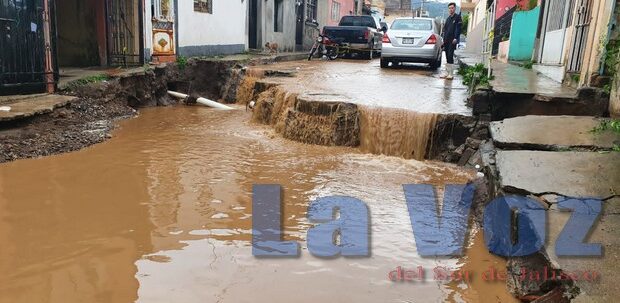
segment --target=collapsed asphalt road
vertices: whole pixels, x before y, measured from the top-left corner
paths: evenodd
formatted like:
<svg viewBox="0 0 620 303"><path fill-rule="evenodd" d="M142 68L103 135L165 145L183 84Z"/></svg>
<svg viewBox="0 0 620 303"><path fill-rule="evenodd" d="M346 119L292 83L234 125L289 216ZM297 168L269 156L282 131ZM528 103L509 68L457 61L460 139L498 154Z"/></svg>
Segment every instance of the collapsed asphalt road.
<svg viewBox="0 0 620 303"><path fill-rule="evenodd" d="M287 78L273 79L273 83L284 83L288 86L297 86L296 90L315 97L327 100L343 100L361 105L412 110L417 112L432 113L471 115L471 109L466 106L465 101L468 97L467 89L457 77L453 82L440 78L442 70L434 71L425 65L417 64L405 64L393 68L381 69L378 60L351 60L339 59L334 61L295 61L255 67L254 70L271 72L278 71L281 75L292 74L295 78Z"/></svg>

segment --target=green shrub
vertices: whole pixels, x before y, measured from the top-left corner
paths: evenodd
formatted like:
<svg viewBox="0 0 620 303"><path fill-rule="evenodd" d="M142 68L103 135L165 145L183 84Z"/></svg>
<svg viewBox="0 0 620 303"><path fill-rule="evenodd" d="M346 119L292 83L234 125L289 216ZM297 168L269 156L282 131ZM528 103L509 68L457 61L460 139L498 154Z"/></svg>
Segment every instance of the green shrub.
<svg viewBox="0 0 620 303"><path fill-rule="evenodd" d="M605 48L605 55L603 59L605 66L605 70L607 75L611 76L615 76L617 66L620 62L620 42L611 40L607 44Z"/></svg>
<svg viewBox="0 0 620 303"><path fill-rule="evenodd" d="M176 60L177 66L180 68L178 69L184 70L186 68L188 61L186 57L182 56L178 56Z"/></svg>
<svg viewBox="0 0 620 303"><path fill-rule="evenodd" d="M94 75L82 78L72 81L67 84L67 89L68 87L71 91L81 86L87 85L88 84L102 82L110 79L110 77L106 74L97 74L99 75Z"/></svg>
<svg viewBox="0 0 620 303"><path fill-rule="evenodd" d="M490 81L494 77L488 78L488 69L484 65L479 63L474 66L469 66L464 68L460 68L458 72L463 78L463 83L466 85L475 87L480 86L488 86ZM472 83L473 80L476 83Z"/></svg>
<svg viewBox="0 0 620 303"><path fill-rule="evenodd" d="M606 131L610 131L615 132L620 134L620 119L606 119L601 122L599 126L595 127L591 132L598 133Z"/></svg>

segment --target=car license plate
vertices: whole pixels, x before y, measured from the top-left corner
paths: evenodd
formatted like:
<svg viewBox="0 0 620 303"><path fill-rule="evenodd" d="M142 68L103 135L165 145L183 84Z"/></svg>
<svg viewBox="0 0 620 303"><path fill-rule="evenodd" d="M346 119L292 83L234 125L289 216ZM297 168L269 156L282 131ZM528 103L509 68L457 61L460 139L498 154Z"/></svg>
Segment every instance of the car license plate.
<svg viewBox="0 0 620 303"><path fill-rule="evenodd" d="M402 43L405 44L414 44L415 40L414 38L403 38Z"/></svg>

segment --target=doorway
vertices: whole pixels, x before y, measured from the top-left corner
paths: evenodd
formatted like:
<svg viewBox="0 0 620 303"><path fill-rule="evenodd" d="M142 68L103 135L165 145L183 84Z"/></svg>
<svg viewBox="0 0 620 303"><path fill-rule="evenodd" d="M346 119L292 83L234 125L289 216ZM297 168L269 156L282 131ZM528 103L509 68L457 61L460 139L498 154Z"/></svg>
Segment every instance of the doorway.
<svg viewBox="0 0 620 303"><path fill-rule="evenodd" d="M303 1L299 0L298 0L296 4L296 50L298 51L302 51L303 49L303 41L304 19L304 6Z"/></svg>
<svg viewBox="0 0 620 303"><path fill-rule="evenodd" d="M58 61L60 67L79 67L77 68L100 66L135 66L143 64L142 1L122 0L55 0L56 4L57 41Z"/></svg>
<svg viewBox="0 0 620 303"><path fill-rule="evenodd" d="M259 49L258 29L259 17L259 0L250 0L249 5L249 28L248 32L249 38L249 49Z"/></svg>
<svg viewBox="0 0 620 303"><path fill-rule="evenodd" d="M114 66L137 66L143 63L143 50L142 11L142 1L122 0L107 0L107 5L106 10L108 18L107 23L107 44L109 60L109 65Z"/></svg>
<svg viewBox="0 0 620 303"><path fill-rule="evenodd" d="M569 19L573 0L550 0L545 2L543 28L541 31L541 44L538 61L542 64L556 65L560 65L564 62L562 59L567 29L569 25Z"/></svg>

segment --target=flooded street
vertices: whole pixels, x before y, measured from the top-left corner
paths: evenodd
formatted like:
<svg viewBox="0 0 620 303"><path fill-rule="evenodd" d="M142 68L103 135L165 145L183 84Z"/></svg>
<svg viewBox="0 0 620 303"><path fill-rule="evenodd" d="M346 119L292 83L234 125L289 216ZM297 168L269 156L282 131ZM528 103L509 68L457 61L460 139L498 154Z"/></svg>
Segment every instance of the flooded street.
<svg viewBox="0 0 620 303"><path fill-rule="evenodd" d="M482 248L462 259L421 258L417 252L401 184L422 183L437 185L440 198L444 184L465 184L475 173L452 165L365 154L357 149L306 145L282 139L269 128L251 123L249 113L239 110L224 112L197 107L173 107L142 110L138 118L122 122L111 140L78 152L31 160L21 160L0 165L0 302L388 302L486 301L481 294L491 302L508 301L504 285L497 284L466 286L429 279L425 282L395 283L388 280L388 273L398 266L409 268L423 267L431 274L436 266L459 268L469 262L502 264ZM311 226L306 219L307 206L312 199L331 195L346 195L361 199L368 205L371 216L371 258L323 259L311 256L305 246L306 229ZM299 259L257 259L251 255L251 193L253 184L281 184L283 188L283 223L286 239L298 239L303 248ZM474 247L484 247L478 235Z"/></svg>
<svg viewBox="0 0 620 303"><path fill-rule="evenodd" d="M418 65L408 64L394 68L379 68L379 60L367 61L339 59L335 61L302 61L284 62L271 65L254 67L252 69L261 71L270 70L294 73L296 78L287 78L271 79L270 81L286 84L290 87L313 97L333 101L344 101L359 104L364 106L403 109L426 113L454 114L471 115L471 108L467 107L464 101L468 98L467 87L460 81L447 81L440 78L441 71L430 70L426 65Z"/></svg>

